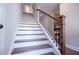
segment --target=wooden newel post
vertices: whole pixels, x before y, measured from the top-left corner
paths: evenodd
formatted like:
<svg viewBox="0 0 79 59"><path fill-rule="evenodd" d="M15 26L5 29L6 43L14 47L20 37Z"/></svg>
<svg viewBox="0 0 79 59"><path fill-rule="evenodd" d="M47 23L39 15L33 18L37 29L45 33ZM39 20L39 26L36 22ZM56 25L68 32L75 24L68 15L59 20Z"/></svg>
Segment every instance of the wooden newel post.
<svg viewBox="0 0 79 59"><path fill-rule="evenodd" d="M61 33L60 38L61 36L60 42L61 48L60 46L61 50L61 54L65 55L65 17L66 16L62 15L58 18L62 21L60 21Z"/></svg>

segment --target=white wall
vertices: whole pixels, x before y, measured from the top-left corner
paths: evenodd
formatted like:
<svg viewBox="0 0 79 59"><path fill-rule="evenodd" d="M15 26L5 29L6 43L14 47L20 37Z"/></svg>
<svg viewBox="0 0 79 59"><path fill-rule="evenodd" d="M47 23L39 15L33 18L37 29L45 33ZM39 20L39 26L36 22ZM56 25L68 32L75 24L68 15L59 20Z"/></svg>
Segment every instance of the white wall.
<svg viewBox="0 0 79 59"><path fill-rule="evenodd" d="M21 4L8 4L7 11L7 13L8 17L7 15L5 23L6 25L6 29L5 36L6 34L5 39L6 39L5 42L5 53L7 54L8 53L13 39L16 32L18 20L20 20L22 16L22 13ZM6 50L6 48L7 48L7 49Z"/></svg>
<svg viewBox="0 0 79 59"><path fill-rule="evenodd" d="M2 24L4 26L1 30L0 28L0 54L3 54L4 50L4 46L5 40L4 42L5 36L5 25L4 27L5 24L5 10L6 8L4 4L0 3L0 24ZM4 16L3 17L3 15L4 15Z"/></svg>
<svg viewBox="0 0 79 59"><path fill-rule="evenodd" d="M4 52L1 54L8 54L9 50L11 46L12 41L14 37L16 31L18 20L20 20L22 15L21 4L15 3L3 3L5 4L1 4L3 9L3 10L0 16L2 17L3 15L3 19L1 20L4 20L5 24L4 22L4 27L5 31L4 29L5 35L4 33L5 37L4 35L4 40L2 40L3 50ZM1 44L1 43L0 42L0 44ZM1 48L0 47L0 49L1 49Z"/></svg>
<svg viewBox="0 0 79 59"><path fill-rule="evenodd" d="M39 4L39 8L49 14L51 14L54 10L54 9L58 7L60 5L57 3L39 3L38 6Z"/></svg>
<svg viewBox="0 0 79 59"><path fill-rule="evenodd" d="M65 21L66 26L65 24L66 31L65 29L66 35L66 44L74 47L79 48L79 4L60 4L60 11L61 15L65 15L66 16Z"/></svg>

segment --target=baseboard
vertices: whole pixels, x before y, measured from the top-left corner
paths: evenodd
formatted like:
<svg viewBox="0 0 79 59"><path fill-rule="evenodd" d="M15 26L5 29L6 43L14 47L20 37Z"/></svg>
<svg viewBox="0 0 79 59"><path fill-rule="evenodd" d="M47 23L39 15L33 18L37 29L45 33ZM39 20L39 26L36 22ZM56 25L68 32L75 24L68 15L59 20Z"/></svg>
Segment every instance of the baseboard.
<svg viewBox="0 0 79 59"><path fill-rule="evenodd" d="M71 45L70 44L66 44L66 48L67 47L75 51L79 52L79 48Z"/></svg>

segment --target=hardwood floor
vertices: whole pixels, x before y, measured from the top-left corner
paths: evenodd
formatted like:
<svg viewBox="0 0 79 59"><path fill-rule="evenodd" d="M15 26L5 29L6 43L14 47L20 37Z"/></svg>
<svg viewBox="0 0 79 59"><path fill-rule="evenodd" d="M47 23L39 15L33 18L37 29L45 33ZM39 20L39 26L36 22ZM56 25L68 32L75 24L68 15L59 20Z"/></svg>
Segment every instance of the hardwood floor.
<svg viewBox="0 0 79 59"><path fill-rule="evenodd" d="M65 55L79 55L79 52L77 52L71 49L66 47L65 51Z"/></svg>

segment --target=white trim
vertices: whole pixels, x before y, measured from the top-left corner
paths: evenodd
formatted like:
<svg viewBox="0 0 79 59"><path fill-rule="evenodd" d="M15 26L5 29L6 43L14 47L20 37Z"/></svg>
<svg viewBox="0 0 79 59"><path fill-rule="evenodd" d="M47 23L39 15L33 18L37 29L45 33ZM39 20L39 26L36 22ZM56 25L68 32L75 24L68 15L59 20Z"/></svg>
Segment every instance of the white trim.
<svg viewBox="0 0 79 59"><path fill-rule="evenodd" d="M66 48L67 47L78 52L79 52L79 48L71 45L70 44L66 44Z"/></svg>

